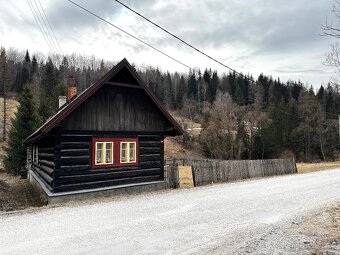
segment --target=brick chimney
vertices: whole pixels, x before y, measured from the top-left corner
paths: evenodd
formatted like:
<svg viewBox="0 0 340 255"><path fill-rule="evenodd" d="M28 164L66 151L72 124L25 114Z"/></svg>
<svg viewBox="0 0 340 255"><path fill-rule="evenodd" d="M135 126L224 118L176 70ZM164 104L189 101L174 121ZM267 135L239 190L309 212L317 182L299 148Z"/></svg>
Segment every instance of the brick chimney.
<svg viewBox="0 0 340 255"><path fill-rule="evenodd" d="M72 101L77 95L77 88L75 83L75 79L74 76L70 75L69 74L67 85L67 101L68 103Z"/></svg>

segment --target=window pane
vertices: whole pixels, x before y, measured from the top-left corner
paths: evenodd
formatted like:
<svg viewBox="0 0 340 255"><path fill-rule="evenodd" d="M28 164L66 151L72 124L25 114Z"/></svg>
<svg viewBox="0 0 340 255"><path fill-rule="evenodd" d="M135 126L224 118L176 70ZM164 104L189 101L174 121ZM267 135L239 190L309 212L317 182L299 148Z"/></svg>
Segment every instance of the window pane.
<svg viewBox="0 0 340 255"><path fill-rule="evenodd" d="M105 159L105 163L112 163L112 145L114 144L110 143L106 143L106 152Z"/></svg>
<svg viewBox="0 0 340 255"><path fill-rule="evenodd" d="M127 156L126 158L127 150L127 143L121 143L121 161L122 163L126 163L127 161Z"/></svg>
<svg viewBox="0 0 340 255"><path fill-rule="evenodd" d="M134 162L136 161L135 156L136 152L135 154L136 150L136 143L130 143L129 146L129 160L130 162Z"/></svg>
<svg viewBox="0 0 340 255"><path fill-rule="evenodd" d="M96 143L96 163L99 164L103 163L102 156L103 158L103 143Z"/></svg>
<svg viewBox="0 0 340 255"><path fill-rule="evenodd" d="M102 150L103 148L103 143L97 143L99 142L96 143L97 149L98 150Z"/></svg>

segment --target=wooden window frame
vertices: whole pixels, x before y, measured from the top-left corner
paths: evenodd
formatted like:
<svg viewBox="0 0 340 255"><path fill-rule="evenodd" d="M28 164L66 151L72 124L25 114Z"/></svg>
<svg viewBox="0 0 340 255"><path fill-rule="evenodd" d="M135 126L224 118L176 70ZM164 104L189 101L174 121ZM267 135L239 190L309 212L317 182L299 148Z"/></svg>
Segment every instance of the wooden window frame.
<svg viewBox="0 0 340 255"><path fill-rule="evenodd" d="M113 167L115 164L115 143L114 139L104 138L93 138L92 143L92 168L95 169L102 168L106 168ZM107 143L112 143L112 153L111 155L112 159L112 163L103 163L97 164L96 161L97 154L96 151L97 147L97 143L103 143L104 145ZM106 146L105 145L105 149L103 145L103 151L106 150Z"/></svg>
<svg viewBox="0 0 340 255"><path fill-rule="evenodd" d="M128 164L132 164L137 162L137 142L135 141L121 141L120 144L120 164L124 165ZM135 148L134 155L134 161L130 161L130 144L134 144ZM123 144L126 144L126 154L125 152L126 160L128 161L124 162L122 160L122 150Z"/></svg>
<svg viewBox="0 0 340 255"><path fill-rule="evenodd" d="M95 144L95 148L94 155L95 159L94 163L96 166L109 165L113 165L114 163L114 157L113 159L114 153L114 142L112 141L106 141L108 142L100 141L96 141ZM102 160L105 162L99 163L97 163L97 156L98 144L102 144L102 155L101 160ZM110 154L111 162L106 163L105 160L106 158L107 149L106 145L108 144L111 144L111 152Z"/></svg>
<svg viewBox="0 0 340 255"><path fill-rule="evenodd" d="M32 162L36 164L40 163L39 162L39 154L38 150L39 150L37 145L33 145L32 148Z"/></svg>
<svg viewBox="0 0 340 255"><path fill-rule="evenodd" d="M115 167L132 166L138 166L139 164L139 143L138 138L93 138L92 141L92 169L109 168ZM96 164L96 143L99 143L97 142L104 143L113 143L113 163L111 164ZM121 143L125 143L123 142L131 143L135 143L136 147L135 156L136 161L134 162L121 163L120 158L121 160Z"/></svg>

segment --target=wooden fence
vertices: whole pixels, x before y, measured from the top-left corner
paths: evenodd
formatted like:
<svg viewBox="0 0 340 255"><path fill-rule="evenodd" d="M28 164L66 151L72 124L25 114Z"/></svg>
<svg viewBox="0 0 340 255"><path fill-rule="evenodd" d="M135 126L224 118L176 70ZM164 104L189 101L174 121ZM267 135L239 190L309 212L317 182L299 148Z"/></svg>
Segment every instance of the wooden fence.
<svg viewBox="0 0 340 255"><path fill-rule="evenodd" d="M279 175L292 174L297 172L295 161L294 159L279 159L257 160L232 160L228 161L214 160L209 159L205 160L201 159L174 159L170 160L166 160L164 169L165 173L165 178L168 188L178 188L178 177L177 166L192 166L194 183L195 186L200 186L214 183L229 182L237 180L260 177Z"/></svg>

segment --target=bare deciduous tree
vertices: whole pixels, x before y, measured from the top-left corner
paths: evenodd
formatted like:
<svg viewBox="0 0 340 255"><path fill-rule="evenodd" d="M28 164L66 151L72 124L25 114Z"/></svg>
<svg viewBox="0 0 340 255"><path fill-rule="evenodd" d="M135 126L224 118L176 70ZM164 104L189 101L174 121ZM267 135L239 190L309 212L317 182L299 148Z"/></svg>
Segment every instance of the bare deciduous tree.
<svg viewBox="0 0 340 255"><path fill-rule="evenodd" d="M328 36L336 38L340 38L340 26L339 28L340 22L340 0L335 0L334 4L333 5L333 12L335 20L336 23L329 23L327 19L324 26L322 24L321 28L323 31L322 35L324 36ZM338 43L336 43L331 45L331 51L326 55L326 59L323 63L328 66L334 67L338 75L340 75L340 48ZM336 82L334 84L334 79L331 78L331 82L336 88L338 92L339 84L340 83Z"/></svg>

